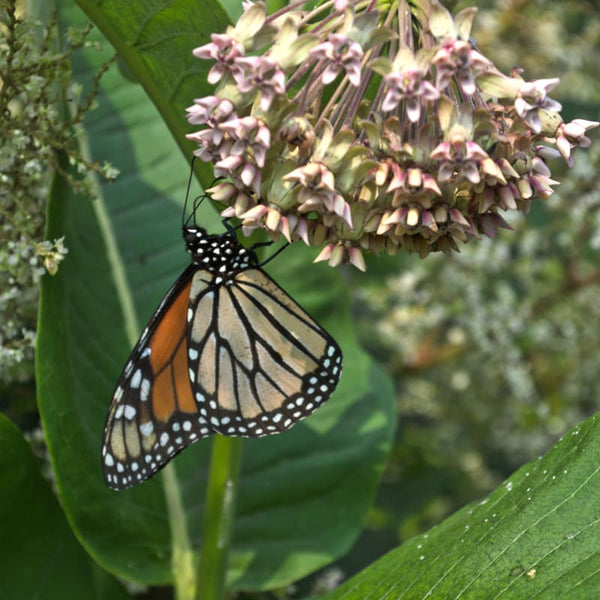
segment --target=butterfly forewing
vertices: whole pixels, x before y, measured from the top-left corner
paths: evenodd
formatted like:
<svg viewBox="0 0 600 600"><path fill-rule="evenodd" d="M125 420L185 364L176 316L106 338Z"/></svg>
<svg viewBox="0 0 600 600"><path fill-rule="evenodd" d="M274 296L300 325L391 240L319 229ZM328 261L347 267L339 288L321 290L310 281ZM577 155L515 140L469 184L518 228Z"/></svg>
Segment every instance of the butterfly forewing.
<svg viewBox="0 0 600 600"><path fill-rule="evenodd" d="M233 234L211 235L196 227L185 227L184 237L193 261L164 298L144 331L120 377L107 418L102 455L105 478L111 488L120 489L135 485L154 474L182 449L199 438L215 433L235 436L258 437L284 431L316 410L333 392L341 375L342 357L339 347L327 332L319 325L258 266L255 253L241 246Z"/></svg>
<svg viewBox="0 0 600 600"><path fill-rule="evenodd" d="M197 439L210 434L204 418L198 414L192 395L188 371L187 326L188 301L193 275L196 269L188 268L164 298L134 349L120 377L110 408L105 428L102 461L105 478L109 486L115 489L122 489L140 482L154 474L178 452Z"/></svg>

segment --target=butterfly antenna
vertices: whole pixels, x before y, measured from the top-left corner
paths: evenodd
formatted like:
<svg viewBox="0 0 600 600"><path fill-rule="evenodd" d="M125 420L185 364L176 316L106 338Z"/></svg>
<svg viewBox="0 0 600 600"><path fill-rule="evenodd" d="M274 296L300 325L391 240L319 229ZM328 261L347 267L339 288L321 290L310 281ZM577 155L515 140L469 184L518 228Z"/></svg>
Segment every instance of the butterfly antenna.
<svg viewBox="0 0 600 600"><path fill-rule="evenodd" d="M192 182L194 162L195 162L196 156L194 155L191 162L190 168L190 172L187 186L184 206L182 216L182 229L188 225L191 218L195 211L192 212L186 219L185 217L187 209L188 200Z"/></svg>
<svg viewBox="0 0 600 600"><path fill-rule="evenodd" d="M287 242L283 245L275 252L269 257L262 262L259 266L262 267L268 263L290 246L290 242ZM274 242L264 242L253 245L252 248L253 249L257 247L262 247L271 245Z"/></svg>
<svg viewBox="0 0 600 600"><path fill-rule="evenodd" d="M242 228L243 224L241 223L235 226L231 225L229 222L230 217L226 218L225 218L221 221L223 226L226 230L228 234L234 237L236 237L235 232Z"/></svg>

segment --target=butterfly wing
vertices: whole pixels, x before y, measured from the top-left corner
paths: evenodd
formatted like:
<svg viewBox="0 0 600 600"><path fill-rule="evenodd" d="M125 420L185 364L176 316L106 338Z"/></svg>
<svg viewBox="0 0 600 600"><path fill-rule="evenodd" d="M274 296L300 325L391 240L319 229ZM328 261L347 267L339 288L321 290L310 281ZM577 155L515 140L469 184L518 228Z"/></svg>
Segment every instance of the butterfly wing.
<svg viewBox="0 0 600 600"><path fill-rule="evenodd" d="M136 484L153 475L176 454L195 440L210 434L204 418L199 414L192 393L188 371L187 317L190 293L194 277L202 278L203 271L191 264L165 296L136 345L119 379L109 411L105 428L102 455L103 472L108 485L114 489L122 489Z"/></svg>
<svg viewBox="0 0 600 600"><path fill-rule="evenodd" d="M318 324L259 267L239 271L222 285L214 286L198 273L194 276L190 294L190 313L192 317L188 331L190 377L200 415L206 419L211 430L226 435L256 437L284 431L316 410L334 391L341 373L342 354L338 345L324 329Z"/></svg>

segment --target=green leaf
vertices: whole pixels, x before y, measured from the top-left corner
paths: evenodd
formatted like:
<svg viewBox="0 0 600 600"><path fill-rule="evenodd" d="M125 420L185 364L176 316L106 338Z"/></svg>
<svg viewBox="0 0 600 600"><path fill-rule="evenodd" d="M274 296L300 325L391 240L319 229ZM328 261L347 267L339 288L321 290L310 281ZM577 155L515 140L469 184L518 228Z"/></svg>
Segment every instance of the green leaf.
<svg viewBox="0 0 600 600"><path fill-rule="evenodd" d="M65 235L69 253L57 276L43 279L37 353L39 403L62 503L73 528L86 548L107 570L126 578L149 584L171 583L171 535L161 476L121 493L106 489L100 470L100 447L104 421L117 378L134 341L160 299L188 262L180 236L181 210L188 170L164 124L142 89L111 69L102 81L97 110L88 115L85 130L93 160L113 162L122 173L115 183L99 188L99 201L74 198L58 179L52 191L48 216L49 236ZM360 531L363 518L372 500L395 426L391 384L357 345L350 318L348 295L340 274L322 265L310 266L315 250L292 247L267 266L269 271L338 341L344 353L344 372L338 391L322 409L284 435L244 442L238 509L228 581L235 588L258 589L282 586L336 559L351 546ZM160 106L173 132L176 119L184 121L183 108L194 96L207 95L204 73L187 81L180 71L188 68L185 56L201 39L189 44L189 30L181 45L168 16L198 11L197 1L170 3L164 15L152 2L98 3L91 13L103 12L97 24L129 39L124 59L138 82L169 70L171 79L184 81L190 97L182 98L165 84ZM200 539L210 440L201 440L176 458L173 480L185 504L185 525L193 542ZM88 82L104 57L86 49L84 58L74 56L77 78ZM156 42L169 46L131 58L140 38L158 29L157 19L168 34ZM223 229L219 219L207 203L200 212L199 221L210 230ZM71 22L79 20L70 3L63 4ZM145 83L144 87L156 93L160 85ZM212 5L206 2L200 13L206 17Z"/></svg>
<svg viewBox="0 0 600 600"><path fill-rule="evenodd" d="M597 596L600 585L600 418L596 415L573 430L555 445L546 456L523 466L486 499L466 507L427 533L415 538L388 554L334 592L325 596L324 600L393 598L420 599L424 598L502 600L543 599L588 600Z"/></svg>
<svg viewBox="0 0 600 600"><path fill-rule="evenodd" d="M210 33L223 33L230 22L220 3L214 0L183 0L165 3L161 0L135 0L124 3L120 0L77 0L78 5L101 31L137 81L144 89L169 129L174 139L186 156L190 156L196 145L184 137L193 130L182 117L186 107L192 104L194 98L202 96L209 90L206 83L206 76L211 66L210 61L200 60L191 55L193 49L210 41ZM197 171L207 184L213 175L211 169L202 163L198 163ZM65 10L70 9L71 2L67 0L57 0Z"/></svg>
<svg viewBox="0 0 600 600"><path fill-rule="evenodd" d="M21 433L4 415L0 414L0 513L0 579L2 586L3 597L13 600L39 598L46 600L78 598L115 600L129 598L123 588L111 577L99 570L91 561L72 533L48 482L43 479L28 444Z"/></svg>

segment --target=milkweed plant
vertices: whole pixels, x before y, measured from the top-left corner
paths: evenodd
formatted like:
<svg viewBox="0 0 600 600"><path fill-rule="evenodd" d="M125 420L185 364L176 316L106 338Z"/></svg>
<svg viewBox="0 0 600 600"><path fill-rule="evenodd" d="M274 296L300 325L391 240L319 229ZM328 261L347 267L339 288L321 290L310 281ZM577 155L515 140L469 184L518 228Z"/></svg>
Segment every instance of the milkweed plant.
<svg viewBox="0 0 600 600"><path fill-rule="evenodd" d="M271 236L321 249L314 259L335 266L348 262L365 271L364 252L395 254L404 250L425 257L432 251L457 252L460 244L482 236L494 238L499 228L510 228L503 216L506 211L528 212L534 199L547 200L558 182L552 179L549 163L561 155L569 166L573 165L573 149L591 144L585 133L599 123L578 118L566 124L560 116L561 104L549 97L559 78L526 80L517 67L509 74L502 74L469 37L476 9L468 7L453 16L436 0L390 3L335 0L304 11L304 2L294 2L269 16L263 3L244 2L244 13L235 25L194 50L195 57L212 62L207 81L215 86L214 95L198 98L188 109L188 121L203 128L187 137L198 143L197 157L214 165L215 175L223 179L207 191L213 199L227 204L221 215L240 218L245 234L261 228Z"/></svg>

